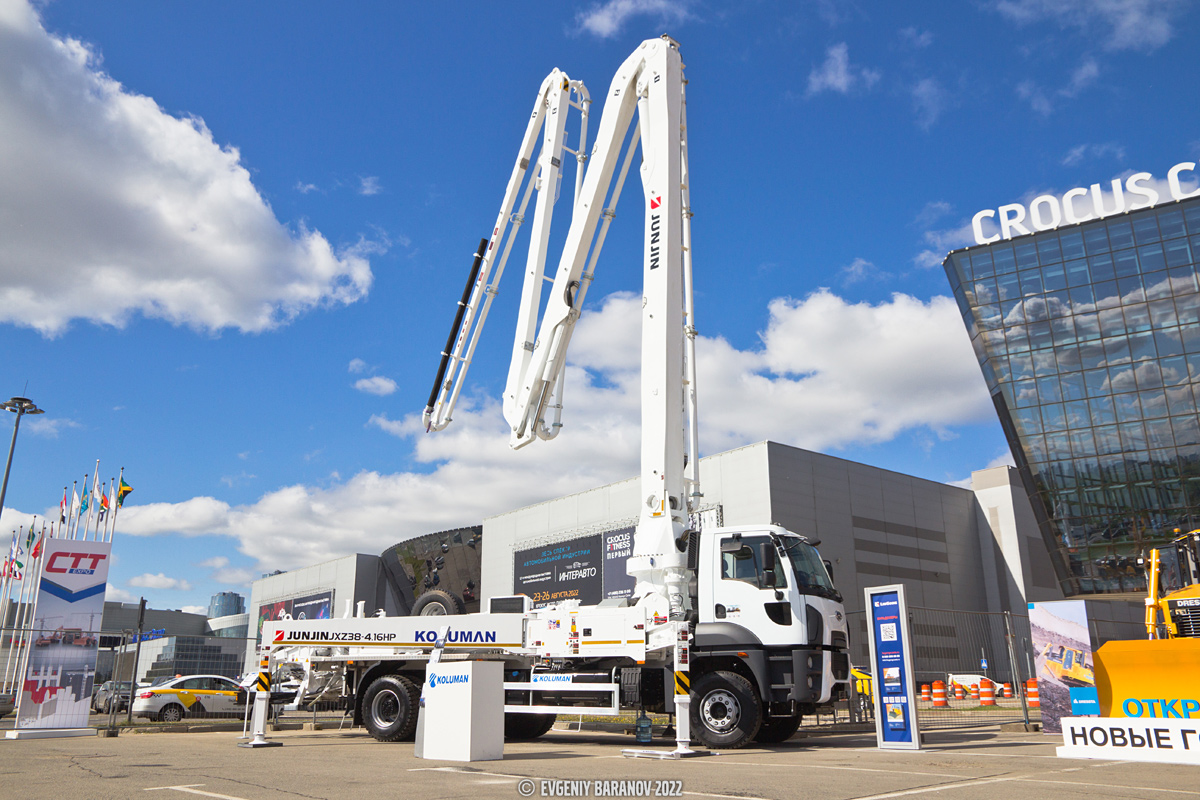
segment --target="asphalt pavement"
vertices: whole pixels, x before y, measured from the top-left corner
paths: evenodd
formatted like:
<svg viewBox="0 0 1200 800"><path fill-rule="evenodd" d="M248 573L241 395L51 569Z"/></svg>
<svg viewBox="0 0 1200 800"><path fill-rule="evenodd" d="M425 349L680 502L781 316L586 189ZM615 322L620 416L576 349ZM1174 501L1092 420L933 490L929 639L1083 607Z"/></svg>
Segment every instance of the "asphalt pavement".
<svg viewBox="0 0 1200 800"><path fill-rule="evenodd" d="M358 731L284 731L268 735L283 747L252 749L237 748L240 732L186 733L123 733L117 737L0 741L0 795L25 798L141 798L159 800L211 797L233 800L284 800L328 798L507 798L598 795L606 790L622 797L747 798L808 798L824 800L884 800L888 798L971 800L982 798L1071 800L1075 798L1200 798L1200 769L1186 766L1056 758L1057 736L982 729L927 734L926 748L919 752L878 751L873 735L821 735L796 738L781 745L731 751L683 761L623 758L621 748L635 746L631 736L618 733L554 731L536 742L508 744L502 761L459 763L415 759L411 743L381 744ZM671 749L657 739L654 748Z"/></svg>

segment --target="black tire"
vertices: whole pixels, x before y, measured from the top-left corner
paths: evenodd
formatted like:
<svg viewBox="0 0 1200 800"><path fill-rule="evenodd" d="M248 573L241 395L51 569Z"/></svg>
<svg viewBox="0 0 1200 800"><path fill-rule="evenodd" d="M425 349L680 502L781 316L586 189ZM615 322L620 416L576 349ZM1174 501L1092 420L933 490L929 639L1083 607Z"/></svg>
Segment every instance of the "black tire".
<svg viewBox="0 0 1200 800"><path fill-rule="evenodd" d="M748 745L758 732L762 718L761 703L751 683L741 675L727 671L716 671L699 677L691 686L690 718L693 737L710 749L736 749Z"/></svg>
<svg viewBox="0 0 1200 800"><path fill-rule="evenodd" d="M166 706L158 712L157 719L161 722L178 722L182 720L185 712L183 707L174 703Z"/></svg>
<svg viewBox="0 0 1200 800"><path fill-rule="evenodd" d="M556 714L547 714L505 713L504 729L505 739L511 741L526 741L539 738L550 730L556 720Z"/></svg>
<svg viewBox="0 0 1200 800"><path fill-rule="evenodd" d="M406 677L397 675L383 675L372 682L363 696L362 711L364 726L376 740L390 742L411 738L414 734L417 722L419 703L419 691L417 686Z"/></svg>
<svg viewBox="0 0 1200 800"><path fill-rule="evenodd" d="M435 616L461 614L465 611L463 601L452 593L439 589L432 589L422 594L416 601L411 612L411 616Z"/></svg>
<svg viewBox="0 0 1200 800"><path fill-rule="evenodd" d="M758 732L754 737L754 741L764 744L774 744L784 742L791 738L797 730L801 721L801 716L797 715L793 717L783 717L763 719Z"/></svg>

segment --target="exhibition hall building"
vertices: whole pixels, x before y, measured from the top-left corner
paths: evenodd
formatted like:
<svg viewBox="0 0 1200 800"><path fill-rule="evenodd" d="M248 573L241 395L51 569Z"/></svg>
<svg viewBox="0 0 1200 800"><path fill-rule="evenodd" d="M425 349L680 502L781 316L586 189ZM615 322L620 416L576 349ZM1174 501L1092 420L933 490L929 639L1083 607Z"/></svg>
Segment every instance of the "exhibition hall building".
<svg viewBox="0 0 1200 800"><path fill-rule="evenodd" d="M1188 162L1171 169L1168 194L1155 191L1146 172L1113 182L1111 195L1092 187L1095 206L1109 212L1079 214L1087 190L1073 189L1061 198L1039 196L1026 211L1020 204L1000 208L999 232L984 237L981 221L997 216L993 209L976 214L974 225L978 245L950 253L943 263L1064 596L1144 595L1147 580L1137 558L1148 548L1168 542L1177 531L1200 527L1200 292L1196 265L1200 254L1200 191L1181 188L1179 179L1196 168Z"/></svg>

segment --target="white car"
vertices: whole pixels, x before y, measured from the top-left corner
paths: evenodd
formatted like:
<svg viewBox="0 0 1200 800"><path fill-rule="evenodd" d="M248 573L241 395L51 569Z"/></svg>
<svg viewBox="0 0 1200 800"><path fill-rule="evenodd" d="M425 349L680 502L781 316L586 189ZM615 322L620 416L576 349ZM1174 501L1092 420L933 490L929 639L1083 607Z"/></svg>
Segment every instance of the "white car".
<svg viewBox="0 0 1200 800"><path fill-rule="evenodd" d="M177 722L186 717L241 716L245 697L245 690L234 681L226 677L213 675L194 675L175 678L156 685L140 689L137 693L133 705L133 715L165 722Z"/></svg>

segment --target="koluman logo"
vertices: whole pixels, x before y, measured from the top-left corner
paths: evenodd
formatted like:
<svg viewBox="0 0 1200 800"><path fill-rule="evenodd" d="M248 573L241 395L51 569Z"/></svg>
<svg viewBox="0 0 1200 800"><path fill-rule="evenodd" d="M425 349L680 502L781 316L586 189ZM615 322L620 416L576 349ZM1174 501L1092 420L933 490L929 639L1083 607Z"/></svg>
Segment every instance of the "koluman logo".
<svg viewBox="0 0 1200 800"><path fill-rule="evenodd" d="M465 684L469 683L469 675L463 674L439 675L435 673L429 675L429 684L430 688L453 684Z"/></svg>

